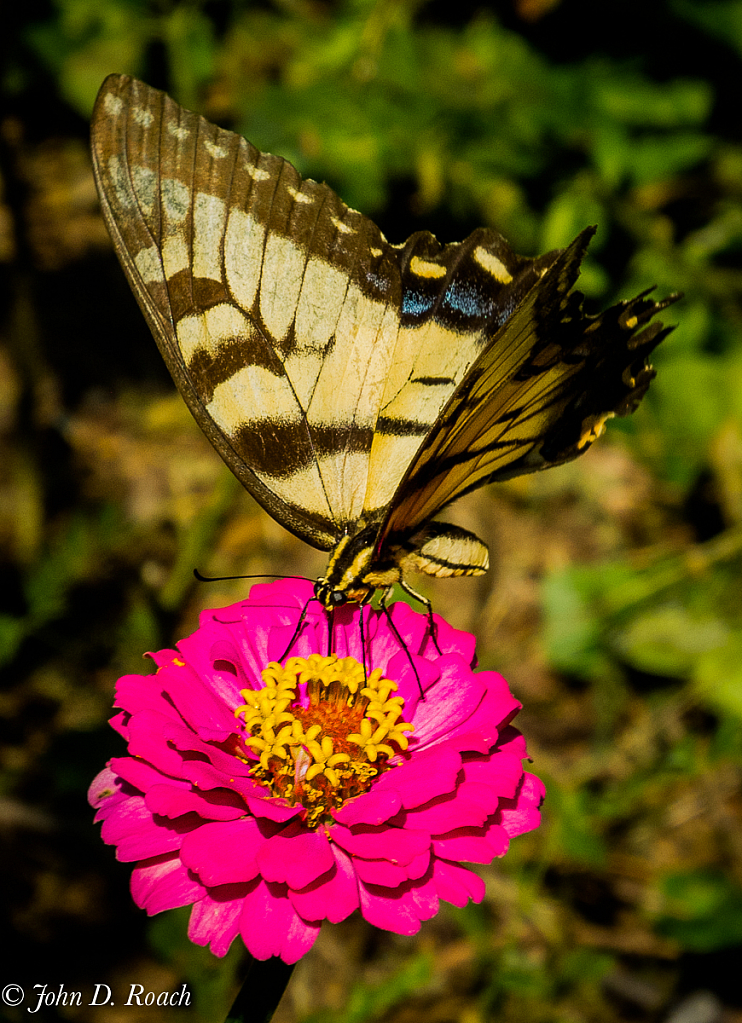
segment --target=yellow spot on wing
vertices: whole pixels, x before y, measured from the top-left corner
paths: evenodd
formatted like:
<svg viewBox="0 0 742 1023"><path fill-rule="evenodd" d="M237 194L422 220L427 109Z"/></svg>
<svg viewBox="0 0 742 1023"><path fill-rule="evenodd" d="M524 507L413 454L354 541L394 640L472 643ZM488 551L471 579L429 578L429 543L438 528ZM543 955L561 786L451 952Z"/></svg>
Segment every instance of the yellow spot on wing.
<svg viewBox="0 0 742 1023"><path fill-rule="evenodd" d="M295 244L292 240L275 233L268 235L262 269L260 292L260 306L262 316L267 328L278 341L283 341L294 318L302 282L306 256L305 250Z"/></svg>
<svg viewBox="0 0 742 1023"><path fill-rule="evenodd" d="M167 237L162 246L162 258L166 277L170 279L190 265L190 255L182 234L178 233Z"/></svg>
<svg viewBox="0 0 742 1023"><path fill-rule="evenodd" d="M180 141L187 139L190 133L187 128L178 124L172 122L168 122L167 127L167 132Z"/></svg>
<svg viewBox="0 0 742 1023"><path fill-rule="evenodd" d="M412 272L419 276L426 278L441 278L445 276L447 271L445 266L439 264L426 261L414 255L410 263L410 268Z"/></svg>
<svg viewBox="0 0 742 1023"><path fill-rule="evenodd" d="M294 200L296 202L303 204L312 204L314 201L314 197L291 186L288 186L287 190L289 194Z"/></svg>
<svg viewBox="0 0 742 1023"><path fill-rule="evenodd" d="M330 220L334 227L341 233L354 233L354 228L342 221L337 217L333 215ZM380 249L375 251L379 255L381 254Z"/></svg>
<svg viewBox="0 0 742 1023"><path fill-rule="evenodd" d="M195 198L193 219L194 223L193 274L194 278L207 278L220 281L222 277L221 262L221 246L224 233L225 217L225 202L217 196L199 192Z"/></svg>
<svg viewBox="0 0 742 1023"><path fill-rule="evenodd" d="M300 504L308 513L318 515L328 519L334 518L336 510L330 508L325 493L323 484L316 462L308 466L280 476L274 476L264 472L256 473L269 489L273 491L279 499L289 504ZM255 428L260 429L263 424L257 423ZM268 428L268 422L263 428Z"/></svg>
<svg viewBox="0 0 742 1023"><path fill-rule="evenodd" d="M386 506L390 503L401 480L422 442L423 437L411 435L400 436L376 433L373 440L373 457L369 464L367 490L364 507L371 510Z"/></svg>
<svg viewBox="0 0 742 1023"><path fill-rule="evenodd" d="M156 190L156 174L149 168L141 166L136 166L132 168L132 178L134 190L139 206L146 215L151 215L154 209Z"/></svg>
<svg viewBox="0 0 742 1023"><path fill-rule="evenodd" d="M104 106L107 113L115 117L119 115L123 106L123 100L118 96L108 93L104 97Z"/></svg>
<svg viewBox="0 0 742 1023"><path fill-rule="evenodd" d="M131 189L131 184L128 172L118 156L113 155L108 161L107 168L111 189L115 196L116 202L123 210L130 210L137 204Z"/></svg>
<svg viewBox="0 0 742 1023"><path fill-rule="evenodd" d="M252 334L252 326L242 312L234 305L223 303L212 307L204 312L185 316L177 322L176 331L179 347L187 365L200 351L208 352L215 356L222 342L238 338L249 338ZM272 379L274 374L268 374Z"/></svg>
<svg viewBox="0 0 742 1023"><path fill-rule="evenodd" d="M265 226L261 224L250 214L234 208L230 211L224 243L224 253L226 277L227 283L234 297L245 309L249 309L254 303L260 278L263 259L263 250L265 239Z"/></svg>
<svg viewBox="0 0 742 1023"><path fill-rule="evenodd" d="M474 251L473 256L474 260L484 269L489 273L501 284L509 284L513 279L512 275L507 269L503 262L495 255L482 246L478 246Z"/></svg>
<svg viewBox="0 0 742 1023"><path fill-rule="evenodd" d="M319 258L311 258L306 265L295 320L295 337L298 348L324 348L335 330L348 286L348 278L345 273Z"/></svg>
<svg viewBox="0 0 742 1023"><path fill-rule="evenodd" d="M164 279L163 270L160 252L156 246L152 246L148 248L140 250L135 259L135 265L144 283L163 283Z"/></svg>
<svg viewBox="0 0 742 1023"><path fill-rule="evenodd" d="M228 150L208 140L204 142L204 147L209 154L214 159L223 159L227 154Z"/></svg>
<svg viewBox="0 0 742 1023"><path fill-rule="evenodd" d="M240 369L215 388L213 397L207 406L207 412L227 437L235 437L244 426L249 425L259 432L261 428L268 429L271 420L278 420L285 424L300 423L301 415L287 379L284 375L277 376L260 366L248 365ZM266 423L261 423L260 419L268 419Z"/></svg>
<svg viewBox="0 0 742 1023"><path fill-rule="evenodd" d="M154 117L151 111L144 108L136 107L132 109L132 117L135 122L145 128L147 128L152 124Z"/></svg>
<svg viewBox="0 0 742 1023"><path fill-rule="evenodd" d="M167 220L172 224L181 224L185 221L190 208L191 193L187 185L178 179L166 178L161 181L160 191L162 207Z"/></svg>

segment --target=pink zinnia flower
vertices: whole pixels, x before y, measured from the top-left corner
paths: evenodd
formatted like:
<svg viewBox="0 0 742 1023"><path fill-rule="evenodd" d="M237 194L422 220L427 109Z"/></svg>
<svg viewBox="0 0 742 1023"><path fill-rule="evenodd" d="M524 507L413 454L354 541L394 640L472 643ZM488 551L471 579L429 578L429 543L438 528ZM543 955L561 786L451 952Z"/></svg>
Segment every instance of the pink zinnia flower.
<svg viewBox="0 0 742 1023"><path fill-rule="evenodd" d="M116 846L119 860L133 862L132 897L151 914L191 903L189 938L222 957L238 934L256 959L278 956L292 964L312 946L324 918L336 923L358 909L371 924L407 935L437 913L441 899L459 906L484 898L484 881L460 863L487 863L506 852L510 838L538 826L543 784L522 769L525 741L510 723L520 707L501 676L491 671L474 671L474 636L457 631L436 615L438 651L430 637L427 618L399 602L389 611L406 651L381 611L349 605L335 612L331 658L317 653L328 648L328 623L323 609L312 600L283 667L275 662L284 655L312 593L311 583L287 580L253 587L249 599L220 610L202 613L198 630L173 649L152 654L159 671L153 675L128 675L118 681L116 703L122 710L111 723L127 742L129 756L113 758L92 784L89 798L103 824L103 840ZM366 653L361 648L360 613Z"/></svg>

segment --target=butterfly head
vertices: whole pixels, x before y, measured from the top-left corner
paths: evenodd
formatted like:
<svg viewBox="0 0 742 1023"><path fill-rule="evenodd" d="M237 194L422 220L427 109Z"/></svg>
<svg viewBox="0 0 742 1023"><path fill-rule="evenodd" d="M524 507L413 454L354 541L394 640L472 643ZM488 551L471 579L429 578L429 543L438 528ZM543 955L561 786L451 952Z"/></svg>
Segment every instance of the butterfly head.
<svg viewBox="0 0 742 1023"><path fill-rule="evenodd" d="M361 604L368 602L374 592L373 588L361 585L348 590L336 588L324 577L317 580L314 590L315 596L328 611L350 602Z"/></svg>
<svg viewBox="0 0 742 1023"><path fill-rule="evenodd" d="M377 555L378 526L370 526L342 537L331 554L325 576L317 580L315 587L315 597L329 610L349 602L361 604L367 603L378 588L386 589L399 580L401 574L399 566L392 560L380 562Z"/></svg>

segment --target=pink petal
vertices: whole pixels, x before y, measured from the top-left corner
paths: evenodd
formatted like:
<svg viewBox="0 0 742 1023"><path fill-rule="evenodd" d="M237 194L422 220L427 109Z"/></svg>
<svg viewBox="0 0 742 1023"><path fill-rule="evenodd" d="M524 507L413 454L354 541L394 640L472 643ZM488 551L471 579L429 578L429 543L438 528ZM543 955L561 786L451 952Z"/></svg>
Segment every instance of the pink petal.
<svg viewBox="0 0 742 1023"><path fill-rule="evenodd" d="M396 933L413 934L419 930L420 921L429 919L437 913L439 906L439 897L433 880L432 871L418 882L409 881L398 888L391 890L361 883L360 888L362 914L367 921Z"/></svg>
<svg viewBox="0 0 742 1023"><path fill-rule="evenodd" d="M366 921L375 926L400 934L412 935L420 930L420 920L415 911L414 902L407 897L407 893L399 889L393 889L393 897L389 895L389 890L361 883L359 890L362 915Z"/></svg>
<svg viewBox="0 0 742 1023"><path fill-rule="evenodd" d="M449 737L457 729L469 724L479 705L485 697L486 689L479 675L471 674L457 655L451 654L441 658L439 662L441 676L426 693L426 699L418 703L412 721L415 727L414 737L415 748L424 749Z"/></svg>
<svg viewBox="0 0 742 1023"><path fill-rule="evenodd" d="M433 873L431 868L426 876L416 883L410 883L409 896L415 907L415 911L418 917L422 921L430 919L438 913L440 906L440 901L436 886L433 880Z"/></svg>
<svg viewBox="0 0 742 1023"><path fill-rule="evenodd" d="M381 824L397 813L401 807L401 799L398 791L380 788L380 782L375 787L365 794L351 799L333 813L334 818L341 823L348 827L358 824ZM388 775L383 775L381 781Z"/></svg>
<svg viewBox="0 0 742 1023"><path fill-rule="evenodd" d="M444 653L453 652L457 653L468 666L474 667L476 660L476 637L472 634L456 629L447 622L440 615L433 614L436 630L436 637L438 645ZM426 655L436 658L438 654L431 636L424 651Z"/></svg>
<svg viewBox="0 0 742 1023"><path fill-rule="evenodd" d="M477 673L476 677L486 686L483 698L470 718L452 729L448 737L448 741L454 741L460 749L470 749L485 752L501 742L501 733L508 729L511 721L522 707L510 692L507 683L503 677L495 672L484 671Z"/></svg>
<svg viewBox="0 0 742 1023"><path fill-rule="evenodd" d="M284 804L278 799L256 794L253 796L245 795L245 800L249 809L254 816L279 823L283 823L294 818L298 818L303 813L301 806L291 807ZM235 783L235 788L242 792L242 786ZM255 786L259 790L264 790L264 786Z"/></svg>
<svg viewBox="0 0 742 1023"><path fill-rule="evenodd" d="M206 890L190 874L177 857L163 856L140 864L135 867L132 874L131 887L132 896L136 904L147 911L149 916L163 911L187 905L203 897Z"/></svg>
<svg viewBox="0 0 742 1023"><path fill-rule="evenodd" d="M210 945L211 952L218 957L225 956L238 932L244 894L244 886L234 885L212 890L202 899L194 904L190 915L188 933L189 940L200 946ZM234 893L232 898L227 897L227 892Z"/></svg>
<svg viewBox="0 0 742 1023"><path fill-rule="evenodd" d="M436 798L429 805L407 812L404 816L404 827L427 832L434 835L442 835L458 827L481 826L490 815L497 808L498 802L490 787L476 783L461 784L454 795Z"/></svg>
<svg viewBox="0 0 742 1023"><path fill-rule="evenodd" d="M175 719L179 716L166 698L162 679L159 672L146 675L129 675L121 677L117 682L115 706L121 708L130 715L147 710L153 711Z"/></svg>
<svg viewBox="0 0 742 1023"><path fill-rule="evenodd" d="M169 686L168 693L182 719L193 726L201 738L222 741L235 732L235 720L233 711L242 701L238 690L223 686L219 687L215 685L217 675L212 671L208 676L209 683L192 671L182 672L177 685Z"/></svg>
<svg viewBox="0 0 742 1023"><path fill-rule="evenodd" d="M491 863L494 857L502 856L507 850L509 843L508 835L501 826L490 821L485 829L475 828L464 828L456 829L443 836L433 839L433 849L436 856L446 860L476 863Z"/></svg>
<svg viewBox="0 0 742 1023"><path fill-rule="evenodd" d="M353 861L358 879L365 884L380 886L386 888L397 888L409 879L403 869L384 860L365 860L355 856Z"/></svg>
<svg viewBox="0 0 742 1023"><path fill-rule="evenodd" d="M284 886L260 880L244 898L240 922L240 930L247 949L255 958L262 961L274 956L279 956L288 964L295 962L309 950L319 934L320 927L319 923L308 923L299 916L286 895Z"/></svg>
<svg viewBox="0 0 742 1023"><path fill-rule="evenodd" d="M477 875L471 871L444 860L436 859L433 866L433 879L440 898L456 906L464 907L470 899L476 903L482 902L486 892L484 881Z"/></svg>
<svg viewBox="0 0 742 1023"><path fill-rule="evenodd" d="M345 919L354 911L359 908L358 884L353 860L336 845L331 846L335 862L335 868L302 890L288 890L289 898L299 914L304 920L317 921L327 918L333 924Z"/></svg>
<svg viewBox="0 0 742 1023"><path fill-rule="evenodd" d="M247 793L263 796L268 792L267 788L248 776L250 765L238 760L231 765L231 770L226 771L200 759L184 759L179 770L179 775L197 788L204 791L229 788L242 794ZM206 746L209 756L213 751Z"/></svg>
<svg viewBox="0 0 742 1023"><path fill-rule="evenodd" d="M403 864L408 863L416 856L426 851L430 846L430 839L427 833L406 828L360 825L350 829L336 823L328 829L330 840L335 842L352 855L359 855L369 859L387 859L390 863Z"/></svg>
<svg viewBox="0 0 742 1023"><path fill-rule="evenodd" d="M523 735L516 729L512 725L508 725L500 730L498 742L498 749L500 752L510 754L520 761L528 757L526 745L526 741Z"/></svg>
<svg viewBox="0 0 742 1023"><path fill-rule="evenodd" d="M234 820L245 815L246 809L244 802L235 794L224 790L213 790L208 799L204 794L189 789L185 791L176 785L161 784L152 786L145 797L146 806L152 813L174 819L190 812L196 813L204 820Z"/></svg>
<svg viewBox="0 0 742 1023"><path fill-rule="evenodd" d="M334 866L334 860L328 839L322 830L308 831L303 825L293 823L269 839L260 849L257 858L258 866L263 877L268 881L285 882L293 889L301 889L314 881Z"/></svg>
<svg viewBox="0 0 742 1023"><path fill-rule="evenodd" d="M132 757L120 757L111 759L110 765L119 777L143 793L147 792L149 788L166 780L171 784L180 788L186 792L190 787L190 783L185 780L166 778L161 771L157 770L147 763Z"/></svg>
<svg viewBox="0 0 742 1023"><path fill-rule="evenodd" d="M121 778L111 766L106 766L95 778L89 787L87 796L89 804L96 809L114 802L119 802L128 798L128 794L121 791Z"/></svg>
<svg viewBox="0 0 742 1023"><path fill-rule="evenodd" d="M535 776L526 772L519 793L514 801L503 801L497 815L498 820L508 835L515 836L537 828L541 820L540 807L545 795L545 785Z"/></svg>
<svg viewBox="0 0 742 1023"><path fill-rule="evenodd" d="M486 756L468 754L464 757L463 776L466 781L479 783L488 786L496 797L510 798L514 797L524 773L520 758L509 752L496 752Z"/></svg>
<svg viewBox="0 0 742 1023"><path fill-rule="evenodd" d="M143 797L133 796L127 800L118 804L104 821L101 834L105 843L117 845L117 858L124 862L149 858L177 850L182 843L182 836L199 824L198 818L187 817L175 823L162 823L155 821L145 805Z"/></svg>
<svg viewBox="0 0 742 1023"><path fill-rule="evenodd" d="M425 874L428 869L430 861L430 852L427 850L402 867L384 860L366 860L359 857L354 857L353 862L358 878L365 883L391 888L397 887L410 880L418 880Z"/></svg>
<svg viewBox="0 0 742 1023"><path fill-rule="evenodd" d="M181 859L205 885L214 886L251 881L259 872L257 857L266 839L256 821L250 817L236 821L205 824L193 831L184 838L181 851Z"/></svg>
<svg viewBox="0 0 742 1023"><path fill-rule="evenodd" d="M418 807L429 802L439 795L453 793L462 764L461 755L451 748L445 748L416 753L406 761L385 772L374 786L374 793L385 793L392 791L398 794L402 805L406 808ZM336 820L341 818L336 814Z"/></svg>
<svg viewBox="0 0 742 1023"><path fill-rule="evenodd" d="M187 740L191 744L191 748L204 745L180 722L160 713L144 710L136 714L129 723L129 751L133 756L141 758L165 773L177 777L182 775L183 759L180 753L171 745L176 736L181 737L182 742L181 749Z"/></svg>

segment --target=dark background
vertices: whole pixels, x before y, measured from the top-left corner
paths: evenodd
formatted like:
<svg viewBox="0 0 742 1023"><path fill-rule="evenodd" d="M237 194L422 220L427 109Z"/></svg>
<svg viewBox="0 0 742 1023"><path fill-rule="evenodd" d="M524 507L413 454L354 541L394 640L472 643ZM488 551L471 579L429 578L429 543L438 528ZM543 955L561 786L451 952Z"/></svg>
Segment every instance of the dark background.
<svg viewBox="0 0 742 1023"><path fill-rule="evenodd" d="M122 746L106 724L118 675L147 669L141 653L171 644L194 628L199 609L239 599L247 584L195 584L192 573L322 572L324 560L266 517L234 481L184 410L121 274L99 215L87 150L87 125L96 90L109 71L132 72L335 188L345 200L376 219L392 243L423 227L452 242L481 224L498 227L527 256L566 244L587 223L600 226L580 283L593 309L657 284L659 296L681 289L687 297L664 317L680 327L654 356L659 376L635 417L616 423L583 460L467 497L449 517L488 541L494 568L482 580L421 581L440 613L478 636L481 664L502 671L525 706L518 720L548 794L541 830L516 840L506 858L485 869L489 893L482 907L446 908L413 939L376 931L358 919L325 930L300 965L276 1019L578 1023L621 1021L742 1021L742 734L742 344L742 124L739 113L742 43L742 2L731 0L637 3L530 0L492 5L394 0L168 3L151 0L33 0L4 8L0 48L0 866L3 912L2 983L62 985L91 997L94 983L172 991L186 980L197 1002L192 1010L47 1008L30 1018L88 1020L221 1019L245 969L241 948L221 962L185 939L186 912L147 920L128 897L128 871L101 842L84 794L94 775Z"/></svg>

